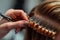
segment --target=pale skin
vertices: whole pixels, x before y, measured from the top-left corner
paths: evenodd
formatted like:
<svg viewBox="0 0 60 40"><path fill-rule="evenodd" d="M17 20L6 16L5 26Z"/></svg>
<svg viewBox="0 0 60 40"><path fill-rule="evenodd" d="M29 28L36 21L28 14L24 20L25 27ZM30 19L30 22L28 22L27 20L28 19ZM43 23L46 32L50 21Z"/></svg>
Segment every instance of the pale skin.
<svg viewBox="0 0 60 40"><path fill-rule="evenodd" d="M19 18L16 16L20 16L18 17L22 18L22 20L20 19L16 19L19 21L9 22L3 18L0 20L0 39L4 37L11 29L14 29L18 27L20 29L15 31L18 31L16 32L20 31L21 27L22 28L28 27L24 24L28 24L28 20L29 21L26 13L22 10L17 10L12 9L8 10L5 14L5 15L10 17L13 18L16 17L14 18ZM57 34L55 39L53 40L60 40L60 32L57 33L59 34ZM14 16L15 17L13 17L13 16Z"/></svg>
<svg viewBox="0 0 60 40"><path fill-rule="evenodd" d="M21 30L19 29L26 27L25 23L26 25L28 22L27 14L22 10L17 10L12 9L8 10L5 14L5 15L11 17L12 19L14 15L15 18L19 18L16 16L21 16L19 17L23 19L22 20L20 19L16 19L20 21L10 22L9 22L3 18L0 20L0 38L4 37L11 29L15 29L17 26L18 30L16 30L17 32Z"/></svg>

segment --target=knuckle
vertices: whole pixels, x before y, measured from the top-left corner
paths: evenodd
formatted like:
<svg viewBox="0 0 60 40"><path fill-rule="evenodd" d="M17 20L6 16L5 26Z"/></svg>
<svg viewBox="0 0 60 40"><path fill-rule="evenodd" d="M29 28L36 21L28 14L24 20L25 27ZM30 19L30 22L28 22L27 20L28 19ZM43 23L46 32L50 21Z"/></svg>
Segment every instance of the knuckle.
<svg viewBox="0 0 60 40"><path fill-rule="evenodd" d="M15 10L15 12L24 13L24 11L22 10Z"/></svg>
<svg viewBox="0 0 60 40"><path fill-rule="evenodd" d="M23 12L25 11L21 10L19 11Z"/></svg>
<svg viewBox="0 0 60 40"><path fill-rule="evenodd" d="M12 15L10 14L14 13L14 9L10 9L4 14L7 15Z"/></svg>

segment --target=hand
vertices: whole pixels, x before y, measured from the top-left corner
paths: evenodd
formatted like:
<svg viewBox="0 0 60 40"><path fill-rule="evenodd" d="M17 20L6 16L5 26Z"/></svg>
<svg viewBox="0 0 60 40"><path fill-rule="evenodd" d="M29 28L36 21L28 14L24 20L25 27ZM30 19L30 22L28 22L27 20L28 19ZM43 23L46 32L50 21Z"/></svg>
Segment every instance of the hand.
<svg viewBox="0 0 60 40"><path fill-rule="evenodd" d="M13 21L15 22L9 22L3 18L3 19L0 20L0 38L4 37L10 30L18 27L19 29L15 31L18 31L22 28L26 27L26 24L28 24L28 20L27 16L25 12L21 10L17 10L11 9L9 10L5 13L5 15L10 17L15 20Z"/></svg>

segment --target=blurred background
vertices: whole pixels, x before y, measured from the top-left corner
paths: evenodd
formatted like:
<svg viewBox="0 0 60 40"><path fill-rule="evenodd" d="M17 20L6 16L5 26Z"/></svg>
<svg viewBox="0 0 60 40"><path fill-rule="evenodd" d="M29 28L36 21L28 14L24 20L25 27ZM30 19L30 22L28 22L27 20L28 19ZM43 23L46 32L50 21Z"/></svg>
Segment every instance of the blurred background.
<svg viewBox="0 0 60 40"><path fill-rule="evenodd" d="M7 10L12 9L21 9L25 11L27 13L29 13L31 10L33 8L37 5L43 1L44 0L0 0L0 12L2 12L4 14ZM20 32L19 31L16 35L14 29L12 29L6 36L1 39L0 40L24 40L25 32L27 30L24 30Z"/></svg>

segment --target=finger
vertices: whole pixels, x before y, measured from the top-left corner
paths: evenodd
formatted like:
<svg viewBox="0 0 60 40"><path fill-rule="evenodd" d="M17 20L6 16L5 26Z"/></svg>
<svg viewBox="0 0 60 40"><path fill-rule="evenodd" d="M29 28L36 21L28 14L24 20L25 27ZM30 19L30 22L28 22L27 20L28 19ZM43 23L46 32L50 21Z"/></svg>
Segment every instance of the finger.
<svg viewBox="0 0 60 40"><path fill-rule="evenodd" d="M23 18L23 19L28 21L28 18L26 13L22 10L15 10L16 13L14 14L17 15L22 18ZM17 14L17 13L18 13L19 14Z"/></svg>
<svg viewBox="0 0 60 40"><path fill-rule="evenodd" d="M4 14L7 16L11 17L13 19L17 17L14 15L15 10L14 9L10 9Z"/></svg>
<svg viewBox="0 0 60 40"><path fill-rule="evenodd" d="M18 19L22 18L24 20L28 20L27 14L22 10L17 10L11 9L7 11L6 14L6 15L11 17L12 19L16 19L17 16Z"/></svg>
<svg viewBox="0 0 60 40"><path fill-rule="evenodd" d="M24 20L21 21L14 22L10 22L6 23L0 25L0 29L6 28L7 29L12 29L18 27L18 28L21 27L19 28L24 27L26 26L27 23L28 25L28 22Z"/></svg>
<svg viewBox="0 0 60 40"><path fill-rule="evenodd" d="M16 27L18 28L15 29L15 33L19 32L21 28Z"/></svg>

